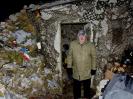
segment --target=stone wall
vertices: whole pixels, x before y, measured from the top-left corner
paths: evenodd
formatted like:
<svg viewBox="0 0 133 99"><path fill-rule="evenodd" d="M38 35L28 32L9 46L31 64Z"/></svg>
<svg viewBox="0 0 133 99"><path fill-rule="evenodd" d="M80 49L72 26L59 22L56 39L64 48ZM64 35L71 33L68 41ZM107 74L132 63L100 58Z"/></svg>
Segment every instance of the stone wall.
<svg viewBox="0 0 133 99"><path fill-rule="evenodd" d="M53 7L52 8L44 9L41 10L43 20L44 20L48 22L52 25L58 23L86 23L86 25L84 25L84 27L87 31L87 28L91 28L90 39L91 42L94 42L97 49L97 67L98 67L96 79L98 82L101 78L102 76L102 70L105 64L113 58L111 57L117 57L120 59L123 52L129 45L131 43L129 39L129 34L132 35L131 27L132 28L133 27L132 24L132 2L129 0L125 1L117 0L119 1L113 0L93 0L91 1L85 1L75 2L72 4L67 4L63 6L62 5ZM66 34L66 37L72 40L72 37L76 34L72 33L70 36ZM57 25L56 24L56 29L58 29ZM51 30L49 27L48 30Z"/></svg>

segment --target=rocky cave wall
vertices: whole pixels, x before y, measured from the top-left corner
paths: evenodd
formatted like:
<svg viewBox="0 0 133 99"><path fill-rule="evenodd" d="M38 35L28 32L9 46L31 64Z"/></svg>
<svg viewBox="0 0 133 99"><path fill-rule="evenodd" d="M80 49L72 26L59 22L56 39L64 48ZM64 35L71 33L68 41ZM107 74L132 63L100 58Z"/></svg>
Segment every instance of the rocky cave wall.
<svg viewBox="0 0 133 99"><path fill-rule="evenodd" d="M57 6L50 8L41 10L42 16L42 18L47 22L51 22L48 26L50 25L52 27L47 30L51 31L51 28L56 26L56 31L57 31L59 27L58 27L57 23L87 23L84 27L86 30L86 32L89 27L91 28L90 39L91 42L94 42L97 50L97 71L96 80L97 84L98 82L102 77L102 71L104 66L107 62L112 60L113 58L117 58L121 59L124 50L130 45L133 45L131 44L132 38L132 31L133 25L132 27L133 17L132 11L133 9L133 2L130 1L132 0L99 0L83 1L81 0L80 2L76 2L72 4L68 4L64 6ZM70 35L71 37L69 37L66 33L66 37L73 39L71 38L76 35L74 33Z"/></svg>

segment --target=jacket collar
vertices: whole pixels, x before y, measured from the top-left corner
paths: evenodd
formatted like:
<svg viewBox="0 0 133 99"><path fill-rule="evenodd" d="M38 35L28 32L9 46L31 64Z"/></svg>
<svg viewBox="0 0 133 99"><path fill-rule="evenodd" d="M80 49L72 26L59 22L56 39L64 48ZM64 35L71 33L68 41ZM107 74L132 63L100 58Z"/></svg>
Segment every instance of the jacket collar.
<svg viewBox="0 0 133 99"><path fill-rule="evenodd" d="M88 43L87 39L83 44L80 44L79 40L76 40L76 42L80 45L84 45Z"/></svg>

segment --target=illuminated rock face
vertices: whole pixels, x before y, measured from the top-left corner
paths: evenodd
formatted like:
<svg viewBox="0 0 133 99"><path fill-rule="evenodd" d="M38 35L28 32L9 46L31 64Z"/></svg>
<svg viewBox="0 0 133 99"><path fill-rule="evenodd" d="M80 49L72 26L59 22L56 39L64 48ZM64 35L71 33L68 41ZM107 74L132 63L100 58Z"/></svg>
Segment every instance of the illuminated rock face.
<svg viewBox="0 0 133 99"><path fill-rule="evenodd" d="M0 78L2 84L6 86L7 89L6 92L7 97L16 97L19 99L23 99L29 97L59 97L62 93L63 85L62 80L64 81L67 79L64 77L62 77L63 70L61 64L61 58L62 44L67 43L69 44L70 40L76 39L76 31L83 28L87 29L91 27L91 33L89 34L91 38L90 40L95 43L97 51L97 73L95 79L97 84L102 77L102 72L104 65L114 57L121 58L123 52L129 45L132 41L133 35L133 28L132 24L133 20L132 14L130 10L132 10L132 6L127 7L123 1L123 3L117 2L114 0L107 3L107 0L103 0L102 3L97 0L94 2L75 2L75 4L69 4L54 6L50 8L45 8L40 10L41 16L37 13L30 13L24 9L20 12L14 15L11 15L7 21L0 24L0 49L1 47L0 53L1 57L0 58L1 69ZM27 48L29 52L25 52L30 56L30 61L25 61L24 57L21 56L20 52L19 52L21 48ZM41 49L38 49L36 44L41 42ZM74 25L75 23L82 24L82 27L78 25L76 26ZM69 26L66 24L70 24Z"/></svg>

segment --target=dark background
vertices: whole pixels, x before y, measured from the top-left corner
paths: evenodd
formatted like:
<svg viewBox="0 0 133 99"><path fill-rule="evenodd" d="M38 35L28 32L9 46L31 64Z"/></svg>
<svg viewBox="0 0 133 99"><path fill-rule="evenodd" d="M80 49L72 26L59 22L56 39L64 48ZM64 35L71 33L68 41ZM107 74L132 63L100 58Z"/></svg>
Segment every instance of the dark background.
<svg viewBox="0 0 133 99"><path fill-rule="evenodd" d="M41 4L39 5L46 3L47 3L54 1L58 1L56 0L0 0L0 22L5 20L8 19L9 15L20 11L23 7L25 5L29 6L31 4Z"/></svg>

